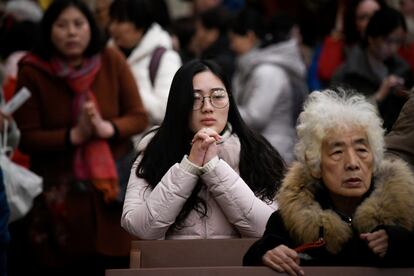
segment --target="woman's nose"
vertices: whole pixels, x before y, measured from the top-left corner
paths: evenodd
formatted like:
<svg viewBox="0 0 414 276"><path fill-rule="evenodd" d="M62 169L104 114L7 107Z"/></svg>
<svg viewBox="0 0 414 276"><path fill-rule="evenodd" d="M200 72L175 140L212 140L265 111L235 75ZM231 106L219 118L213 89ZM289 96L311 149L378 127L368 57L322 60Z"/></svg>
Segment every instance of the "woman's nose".
<svg viewBox="0 0 414 276"><path fill-rule="evenodd" d="M204 97L203 100L202 110L204 111L208 111L213 110L213 107L211 101L211 97Z"/></svg>
<svg viewBox="0 0 414 276"><path fill-rule="evenodd" d="M353 150L351 150L346 153L345 162L346 169L354 170L359 168L359 159L357 153Z"/></svg>

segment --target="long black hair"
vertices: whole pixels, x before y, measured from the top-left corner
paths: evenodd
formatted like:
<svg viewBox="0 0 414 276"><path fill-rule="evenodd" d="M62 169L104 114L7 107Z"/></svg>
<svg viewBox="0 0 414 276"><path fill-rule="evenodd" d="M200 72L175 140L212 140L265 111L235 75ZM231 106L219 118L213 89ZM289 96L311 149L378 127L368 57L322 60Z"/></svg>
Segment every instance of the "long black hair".
<svg viewBox="0 0 414 276"><path fill-rule="evenodd" d="M242 119L238 110L234 99L230 92L230 85L223 71L216 63L206 60L192 60L185 64L178 70L173 79L169 95L165 117L163 122L143 153L143 157L136 171L137 176L146 180L150 188L154 188L169 169L176 163L180 162L184 155L190 152L190 143L194 134L189 127L189 119L192 112L194 98L193 93L193 77L200 72L209 71L221 79L229 93L229 105L228 122L232 125L233 131L239 137L241 146L239 169L241 176L256 196L266 201L272 201L281 182L285 169L285 165L279 153L260 135L249 129ZM175 225L180 226L191 211L196 210L201 216L205 216L207 212L207 207L204 201L197 195L203 185L199 182L176 219Z"/></svg>
<svg viewBox="0 0 414 276"><path fill-rule="evenodd" d="M36 41L38 41L33 50L33 52L42 58L48 60L56 54L57 50L52 41L51 36L52 28L55 21L56 21L63 11L70 7L76 7L86 18L89 25L91 36L89 44L85 51L84 56L90 57L101 51L105 45L102 34L97 25L92 13L86 4L81 0L55 0L50 5L43 15L40 25L40 38Z"/></svg>

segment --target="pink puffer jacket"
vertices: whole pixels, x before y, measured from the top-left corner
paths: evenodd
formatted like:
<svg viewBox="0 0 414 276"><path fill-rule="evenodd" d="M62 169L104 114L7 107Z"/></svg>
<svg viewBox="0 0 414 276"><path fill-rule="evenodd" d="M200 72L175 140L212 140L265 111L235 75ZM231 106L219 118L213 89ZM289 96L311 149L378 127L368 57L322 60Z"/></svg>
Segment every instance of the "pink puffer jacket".
<svg viewBox="0 0 414 276"><path fill-rule="evenodd" d="M180 229L170 228L196 184L199 176L193 174L183 169L181 165L177 163L170 168L159 183L153 190L147 187L147 182L143 179L136 176L135 171L140 159L137 159L132 168L123 209L121 224L126 230L140 239L202 239L209 238L213 239L247 237L261 237L268 219L277 207L275 202L269 205L255 196L248 186L238 174L238 169L240 150L240 143L236 134L223 135L225 141L219 145L219 161L213 170L201 175L204 185L199 194L206 202L208 210L207 216L201 218L195 210L191 212Z"/></svg>

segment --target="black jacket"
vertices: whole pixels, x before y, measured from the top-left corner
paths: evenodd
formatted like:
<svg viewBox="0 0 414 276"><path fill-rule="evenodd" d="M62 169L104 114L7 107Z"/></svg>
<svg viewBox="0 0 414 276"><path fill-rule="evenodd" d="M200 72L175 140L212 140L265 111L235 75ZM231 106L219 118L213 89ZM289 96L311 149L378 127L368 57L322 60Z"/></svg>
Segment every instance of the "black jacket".
<svg viewBox="0 0 414 276"><path fill-rule="evenodd" d="M303 165L295 163L287 175L277 196L279 210L272 214L268 222L263 237L253 244L244 257L243 265L262 265L262 257L269 250L283 244L293 249L305 243L314 242L321 238L325 241L325 245L305 251L306 255L301 260L301 265L359 266L403 267L414 266L414 258L412 251L414 244L414 180L411 171L403 161L398 160L390 161L386 160L382 162L381 166L375 174L371 190L358 207L351 222L347 221L337 213L330 206L322 185L308 173ZM389 240L387 253L382 259L372 252L365 241L359 238L360 233L375 231L382 228L387 232Z"/></svg>

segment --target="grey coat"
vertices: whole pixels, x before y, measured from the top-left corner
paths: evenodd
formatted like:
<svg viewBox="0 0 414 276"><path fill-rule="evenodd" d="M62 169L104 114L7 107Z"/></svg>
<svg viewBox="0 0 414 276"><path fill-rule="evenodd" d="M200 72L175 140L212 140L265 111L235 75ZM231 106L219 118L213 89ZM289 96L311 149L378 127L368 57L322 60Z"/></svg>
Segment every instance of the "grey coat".
<svg viewBox="0 0 414 276"><path fill-rule="evenodd" d="M295 40L292 39L287 41L272 45L262 49L256 49L240 57L237 61L237 67L233 81L233 90L238 107L243 118L249 126L263 135L279 152L287 163L294 161L293 148L295 143L296 135L295 129L297 117L302 108L303 103L307 96L308 92L305 79L306 69L301 57L298 45Z"/></svg>

